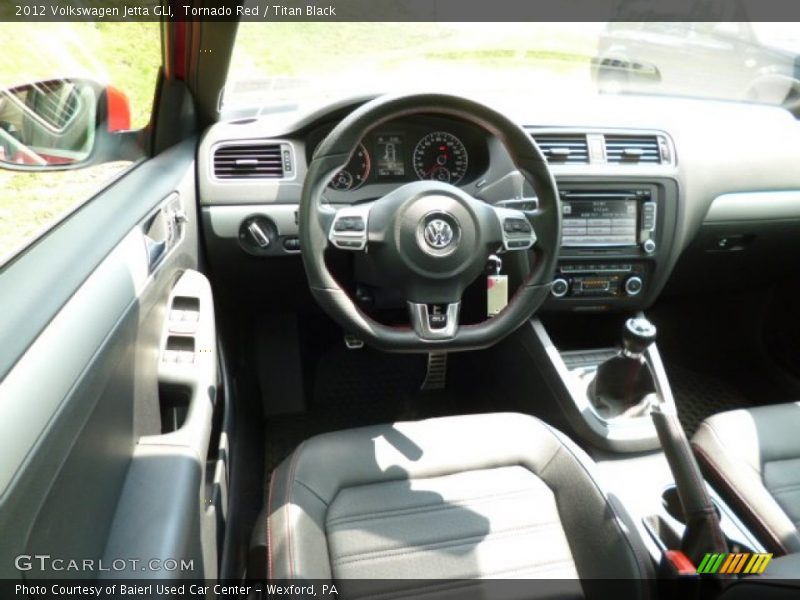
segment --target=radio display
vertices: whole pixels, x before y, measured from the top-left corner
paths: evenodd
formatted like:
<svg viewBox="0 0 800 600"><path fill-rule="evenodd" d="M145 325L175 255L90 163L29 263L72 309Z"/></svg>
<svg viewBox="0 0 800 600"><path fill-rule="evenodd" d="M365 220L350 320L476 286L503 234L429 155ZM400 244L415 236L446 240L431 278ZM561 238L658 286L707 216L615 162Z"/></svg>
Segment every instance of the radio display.
<svg viewBox="0 0 800 600"><path fill-rule="evenodd" d="M628 246L637 244L637 200L632 198L616 199L586 198L584 199L565 199L562 203L563 218L562 223L562 247L609 246Z"/></svg>

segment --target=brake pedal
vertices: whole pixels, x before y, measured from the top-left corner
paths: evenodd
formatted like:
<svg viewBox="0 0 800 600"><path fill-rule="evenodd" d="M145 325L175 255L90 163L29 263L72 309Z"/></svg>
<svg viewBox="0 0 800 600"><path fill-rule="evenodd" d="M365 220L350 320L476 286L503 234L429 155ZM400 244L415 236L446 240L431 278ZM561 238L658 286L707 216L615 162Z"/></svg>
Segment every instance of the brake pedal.
<svg viewBox="0 0 800 600"><path fill-rule="evenodd" d="M421 387L422 391L444 389L446 384L447 366L447 353L428 353L426 375Z"/></svg>

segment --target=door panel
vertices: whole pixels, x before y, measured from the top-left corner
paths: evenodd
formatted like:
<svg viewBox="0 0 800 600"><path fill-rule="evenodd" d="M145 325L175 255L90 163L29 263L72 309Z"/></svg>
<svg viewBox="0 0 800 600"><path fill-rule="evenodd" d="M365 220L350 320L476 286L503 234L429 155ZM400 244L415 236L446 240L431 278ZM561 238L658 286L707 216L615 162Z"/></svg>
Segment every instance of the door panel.
<svg viewBox="0 0 800 600"><path fill-rule="evenodd" d="M192 168L197 142L192 138L129 171L123 177L83 206L44 237L0 270L0 340L4 344L0 353L0 378L6 377L11 368L71 297L112 251L169 193L176 189Z"/></svg>
<svg viewBox="0 0 800 600"><path fill-rule="evenodd" d="M186 142L139 166L83 207L0 273L0 349L0 452L4 458L0 463L0 578L89 577L103 573L58 570L51 559L131 559L195 558L192 572L143 572L146 577L214 576L216 572L214 513L206 507L205 475L217 389L216 337L211 290L205 277L198 272L198 238L194 166L195 142ZM196 295L204 317L202 332L197 331L197 377L188 382L169 381L162 359L174 294ZM166 393L183 385L188 394L186 425L163 436L162 416ZM164 519L161 529L143 528L160 502ZM34 559L15 564L18 555L50 555L44 571ZM153 252L153 243L166 242L160 252ZM137 496L139 511L129 500Z"/></svg>
<svg viewBox="0 0 800 600"><path fill-rule="evenodd" d="M145 557L163 562L170 559L193 560L192 568L184 572L167 572L155 573L132 569L113 574L120 577L134 578L195 576L209 578L217 577L217 565L218 511L223 508L211 502L214 490L212 481L206 482L206 474L226 467L221 459L217 461L209 447L215 413L220 417L215 323L213 301L210 284L203 274L190 270L184 272L171 291L167 304L168 310L160 338L157 374L159 389L161 433L139 437L105 551L105 563L127 557Z"/></svg>

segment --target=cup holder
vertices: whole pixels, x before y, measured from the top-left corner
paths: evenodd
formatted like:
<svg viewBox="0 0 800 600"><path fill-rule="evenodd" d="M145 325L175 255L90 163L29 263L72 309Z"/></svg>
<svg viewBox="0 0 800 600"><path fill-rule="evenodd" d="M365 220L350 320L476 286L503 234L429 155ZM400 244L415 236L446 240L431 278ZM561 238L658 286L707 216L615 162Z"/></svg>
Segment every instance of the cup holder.
<svg viewBox="0 0 800 600"><path fill-rule="evenodd" d="M752 553L754 550L745 542L741 538L741 533L731 521L722 512L716 500L712 497L712 502L718 517L730 551L734 553L747 552ZM676 486L670 486L663 491L662 496L662 504L667 514L673 519L685 527L686 521L677 491ZM666 536L662 533L660 536L663 541ZM661 523L662 529L665 524Z"/></svg>

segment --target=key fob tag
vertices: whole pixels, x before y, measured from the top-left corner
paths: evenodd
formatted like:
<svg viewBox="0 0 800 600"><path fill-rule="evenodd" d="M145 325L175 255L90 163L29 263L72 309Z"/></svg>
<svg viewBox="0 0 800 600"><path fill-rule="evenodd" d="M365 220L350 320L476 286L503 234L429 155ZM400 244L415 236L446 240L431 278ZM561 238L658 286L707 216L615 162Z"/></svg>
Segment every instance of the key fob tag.
<svg viewBox="0 0 800 600"><path fill-rule="evenodd" d="M487 276L487 313L489 317L495 316L507 306L508 302L508 275L495 274Z"/></svg>

